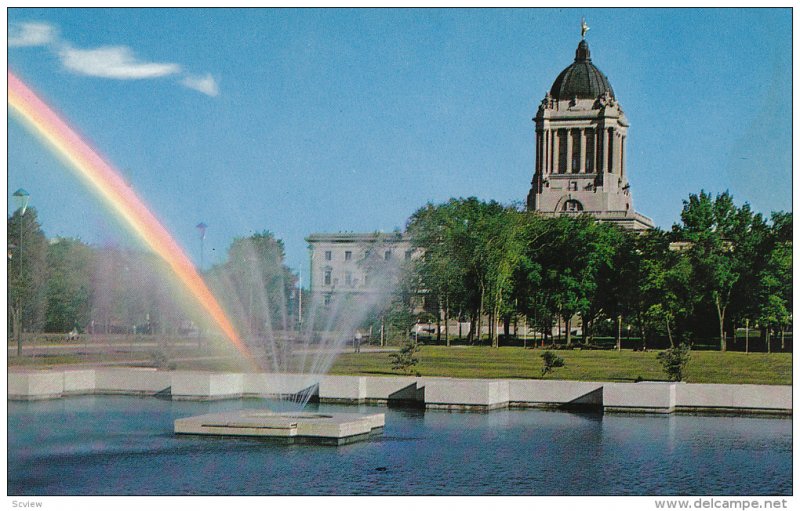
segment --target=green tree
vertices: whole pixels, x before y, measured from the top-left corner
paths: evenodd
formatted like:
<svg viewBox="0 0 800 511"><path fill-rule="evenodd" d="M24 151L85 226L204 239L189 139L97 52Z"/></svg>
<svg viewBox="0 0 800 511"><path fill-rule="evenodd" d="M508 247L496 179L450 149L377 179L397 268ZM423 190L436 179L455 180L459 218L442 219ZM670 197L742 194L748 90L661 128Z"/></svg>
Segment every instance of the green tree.
<svg viewBox="0 0 800 511"><path fill-rule="evenodd" d="M509 208L501 212L481 218L480 231L482 235L478 250L484 252L486 265L486 297L489 304L493 330L499 319L504 318L505 334L508 335L508 319L514 312L512 297L514 293L514 277L521 262L527 245L537 241L523 234L530 234L530 230L525 229L524 213ZM495 347L499 347L499 336L496 331L489 333Z"/></svg>
<svg viewBox="0 0 800 511"><path fill-rule="evenodd" d="M208 272L209 283L231 312L233 317L238 318L238 329L251 339L271 335L274 330L288 330L290 325L288 302L296 277L284 263L285 255L283 242L276 239L268 230L244 238L240 237L235 238L228 250L227 259L223 264L215 266Z"/></svg>
<svg viewBox="0 0 800 511"><path fill-rule="evenodd" d="M7 223L8 249L8 306L11 332L17 341L17 356L21 355L22 345L22 331L40 331L44 324L47 295L46 278L46 265L47 241L38 221L36 209L29 206L23 215L19 209L12 214Z"/></svg>
<svg viewBox="0 0 800 511"><path fill-rule="evenodd" d="M537 267L541 268L541 277L539 281L539 298L537 302L548 309L550 315L561 318L566 326L567 345L572 345L572 319L577 313L588 311L597 290L597 277L601 262L608 260L608 248L601 246L598 240L603 239L595 234L601 229L589 214L576 217L565 216L546 220L546 228L536 243L528 243L527 261L535 261ZM526 266L533 268L529 262L525 262Z"/></svg>
<svg viewBox="0 0 800 511"><path fill-rule="evenodd" d="M92 248L78 240L59 238L49 244L47 252L47 304L45 330L49 332L67 332L75 328L81 331L85 329L90 320L92 293L92 275L94 255Z"/></svg>
<svg viewBox="0 0 800 511"><path fill-rule="evenodd" d="M731 195L727 192L718 195L713 200L710 194L701 191L699 195L692 194L684 203L681 218L682 224L673 228L682 241L688 242L687 255L691 261L695 291L698 296L707 296L717 314L721 350L726 351L727 347L725 331L726 315L733 296L734 287L740 279L748 264L748 237L753 231L754 226L761 222L760 215L754 215L747 204L740 208L735 206Z"/></svg>
<svg viewBox="0 0 800 511"><path fill-rule="evenodd" d="M489 231L498 224L491 219L506 212L506 208L495 201L484 202L473 197L465 199L452 199L445 204L425 206L412 215L407 228L414 246L420 250L420 256L415 267L418 289L434 295L435 302L446 304L447 309L466 311L470 317L471 327L468 335L470 339L480 339L482 313L492 310L491 293L491 251L487 249L490 243Z"/></svg>
<svg viewBox="0 0 800 511"><path fill-rule="evenodd" d="M791 242L778 242L767 256L765 266L760 275L759 311L758 318L765 333L765 338L768 352L771 352L770 332L772 328L777 326L780 330L781 336L781 350L785 350L785 332L791 320L792 314L792 251Z"/></svg>

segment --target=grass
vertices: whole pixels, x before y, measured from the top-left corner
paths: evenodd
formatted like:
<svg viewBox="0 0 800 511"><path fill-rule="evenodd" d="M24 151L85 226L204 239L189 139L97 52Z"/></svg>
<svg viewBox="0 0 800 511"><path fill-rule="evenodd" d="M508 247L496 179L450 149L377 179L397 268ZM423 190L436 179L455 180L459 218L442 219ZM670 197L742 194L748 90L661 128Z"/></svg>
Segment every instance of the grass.
<svg viewBox="0 0 800 511"><path fill-rule="evenodd" d="M441 376L465 378L541 378L542 349L525 349L518 347L459 347L423 346L418 355L419 363L414 370L424 376ZM792 359L790 353L754 353L702 351L693 351L686 369L685 381L693 383L764 384L790 385L792 381ZM558 350L557 354L564 359L566 365L548 374L547 379L556 379L590 381L609 381L666 380L666 376L656 358L657 352ZM338 357L330 372L334 374L359 375L395 375L401 373L392 371L388 353L344 353Z"/></svg>
<svg viewBox="0 0 800 511"><path fill-rule="evenodd" d="M441 376L465 378L541 378L542 349L527 349L520 347L456 346L448 348L443 346L422 346L417 356L420 362L413 370L424 376ZM792 381L792 353L754 353L706 351L692 351L684 380L693 383L768 384L790 385ZM608 381L665 380L666 376L656 358L657 351L639 352L628 350L557 350L558 355L564 358L565 366L553 370L545 379L593 381ZM147 365L153 363L149 352L132 353L109 353L103 354L69 353L17 358L11 355L8 360L9 366L41 368L80 364L85 365L111 363L122 365ZM247 371L252 369L242 359L231 355L230 351L206 349L203 354L209 358L196 358L194 350L180 350L168 354L169 361L179 369L221 371ZM359 353L341 353L329 373L347 375L401 375L392 370L388 352L365 352Z"/></svg>

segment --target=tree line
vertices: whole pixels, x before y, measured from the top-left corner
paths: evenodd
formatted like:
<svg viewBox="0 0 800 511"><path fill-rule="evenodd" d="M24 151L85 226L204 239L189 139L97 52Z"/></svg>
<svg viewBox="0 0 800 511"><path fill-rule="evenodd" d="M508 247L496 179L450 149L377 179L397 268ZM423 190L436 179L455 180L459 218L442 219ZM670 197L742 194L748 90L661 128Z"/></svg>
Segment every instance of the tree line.
<svg viewBox="0 0 800 511"><path fill-rule="evenodd" d="M64 238L47 239L39 223L36 208L28 208L23 215L18 209L8 219L8 333L18 339L21 332L37 333L150 334L173 335L197 333L208 325L196 307L186 306L192 302L175 280L164 262L151 252L111 245L93 246L76 239ZM223 262L206 271L204 277L224 308L230 312L238 330L247 335L262 335L271 328L285 328L288 321L287 303L295 297L295 277L285 264L283 243L267 231L250 236L234 239Z"/></svg>
<svg viewBox="0 0 800 511"><path fill-rule="evenodd" d="M628 231L607 223L598 223L589 215L546 217L495 202L470 198L425 205L411 216L406 229L417 254L403 271L402 285L393 291L389 303L377 302L365 320L395 325L400 332L408 332L419 316L408 304L422 301L429 321L443 323L446 342L454 335L448 329L452 319L470 323L467 340L479 342L484 331L493 345L510 336L511 325L522 321L553 343L553 330L564 326L567 345L573 343L574 320L582 323L580 343L591 343L595 336L614 336L619 346L623 329L634 328L643 348L665 338L673 346L699 339L717 338L723 351L736 328L745 325L762 330L767 338L778 334L783 349L785 334L792 321L792 213L774 212L767 218L745 205L737 206L728 192L714 196L703 191L684 200L679 222L669 230ZM18 210L8 218L8 332L17 338L19 332L66 332L179 334L205 325L194 307L185 307L186 299L163 263L153 254L128 248L88 245L76 239L46 239L33 207L22 216ZM294 329L301 290L296 288L296 278L285 264L284 244L266 231L232 241L225 261L204 272L204 278L245 337L269 336L273 331ZM380 267L381 280L394 282L398 276Z"/></svg>
<svg viewBox="0 0 800 511"><path fill-rule="evenodd" d="M474 343L485 329L481 322L487 319L489 340L497 347L502 336L509 337L511 322L524 320L551 342L556 325L565 325L567 345L572 344L573 321L581 319L581 342L589 344L596 333L612 331L619 346L623 325L635 328L644 349L657 338L668 338L671 347L698 339L719 338L719 348L726 351L729 336L745 324L763 329L768 340L773 332L781 336L781 347L792 319L792 213L773 212L768 219L745 204L737 207L728 191L714 196L703 191L684 200L679 222L669 230L629 231L613 224L596 222L590 215L549 217L478 198L453 199L441 204L428 204L413 213L406 229L418 254L406 275L406 288L425 298L425 307L437 321L444 321L447 343L451 337L446 327L454 316L472 325L466 337Z"/></svg>

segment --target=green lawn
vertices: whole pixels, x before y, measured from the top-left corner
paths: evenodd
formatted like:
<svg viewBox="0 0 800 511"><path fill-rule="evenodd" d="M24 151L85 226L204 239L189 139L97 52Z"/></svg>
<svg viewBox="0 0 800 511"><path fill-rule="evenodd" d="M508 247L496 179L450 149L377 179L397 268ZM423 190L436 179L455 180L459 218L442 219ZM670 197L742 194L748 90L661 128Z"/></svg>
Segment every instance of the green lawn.
<svg viewBox="0 0 800 511"><path fill-rule="evenodd" d="M466 378L541 378L542 349L526 349L519 347L502 347L498 349L484 346L422 346L418 355L419 363L414 370L425 376L444 376ZM693 383L718 383L791 384L792 368L792 355L788 353L754 353L706 351L692 351L686 370L686 381ZM547 379L558 379L592 381L608 381L665 380L666 376L656 358L657 351L644 352L603 350L555 350L565 361L565 366L547 375ZM139 365L153 363L148 352L131 354L64 354L17 358L12 355L8 360L9 366L20 366L44 368L75 364L107 363ZM359 354L344 352L336 360L329 373L351 375L400 375L392 370L388 352L365 352ZM177 369L227 371L246 371L252 369L243 360L227 352L205 351L203 355L214 355L207 358L196 358L192 349L169 354L169 360Z"/></svg>
<svg viewBox="0 0 800 511"><path fill-rule="evenodd" d="M518 347L461 347L423 346L418 354L419 362L415 370L424 376L443 376L467 378L541 378L541 349L525 349ZM693 383L718 383L791 384L792 366L791 353L754 353L702 351L693 351L686 369L686 381ZM667 380L656 357L657 352L557 350L558 355L564 358L565 366L548 374L547 379L599 381ZM363 375L392 375L401 373L392 371L388 353L363 353L344 353L338 357L330 372L334 374Z"/></svg>

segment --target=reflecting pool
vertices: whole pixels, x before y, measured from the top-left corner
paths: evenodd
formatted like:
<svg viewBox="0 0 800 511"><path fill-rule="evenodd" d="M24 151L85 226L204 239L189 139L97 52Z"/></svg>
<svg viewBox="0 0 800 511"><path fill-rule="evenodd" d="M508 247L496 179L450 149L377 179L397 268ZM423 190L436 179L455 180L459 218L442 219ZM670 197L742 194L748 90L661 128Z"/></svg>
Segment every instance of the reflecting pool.
<svg viewBox="0 0 800 511"><path fill-rule="evenodd" d="M365 442L343 446L299 445L245 438L220 438L173 435L173 422L175 418L245 408L279 408L273 401L237 400L214 402L179 402L150 398L91 396L45 401L8 403L8 495L409 495L790 495L792 491L791 419L675 415L659 416L580 414L534 410L504 410L487 413L455 413L392 408L309 405L306 410L387 413L384 433Z"/></svg>

